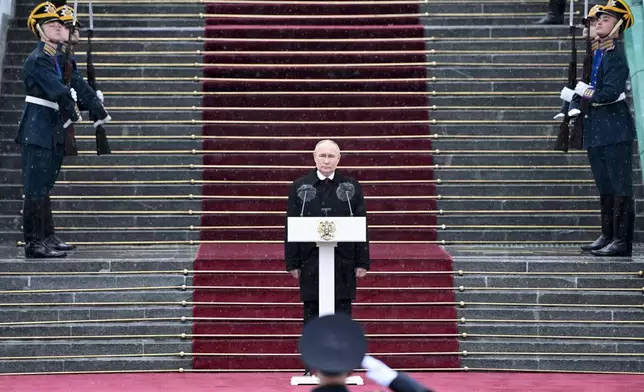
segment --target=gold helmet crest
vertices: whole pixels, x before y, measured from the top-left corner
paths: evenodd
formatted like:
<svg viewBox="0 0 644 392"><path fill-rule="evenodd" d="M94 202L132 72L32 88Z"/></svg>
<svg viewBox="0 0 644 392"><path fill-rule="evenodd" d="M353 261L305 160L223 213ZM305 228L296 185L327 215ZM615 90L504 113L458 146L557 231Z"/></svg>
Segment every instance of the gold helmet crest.
<svg viewBox="0 0 644 392"><path fill-rule="evenodd" d="M55 5L50 2L44 2L37 5L33 10L29 16L27 22L27 26L36 36L40 37L37 26L53 20L59 21L59 17L56 11Z"/></svg>
<svg viewBox="0 0 644 392"><path fill-rule="evenodd" d="M64 5L62 6L57 8L56 11L57 14L59 19L62 23L66 25L70 25L73 23L74 17L74 9L68 5ZM76 27L80 27L80 23L77 17L76 23Z"/></svg>
<svg viewBox="0 0 644 392"><path fill-rule="evenodd" d="M603 6L599 5L594 5L589 11L587 16L585 17L588 19L596 19L597 17L597 13L603 9Z"/></svg>
<svg viewBox="0 0 644 392"><path fill-rule="evenodd" d="M601 16L603 14L607 14L612 16L618 19L623 21L622 30L630 28L634 23L634 16L630 8L627 3L623 0L609 0L607 4L600 10L596 13L597 17Z"/></svg>

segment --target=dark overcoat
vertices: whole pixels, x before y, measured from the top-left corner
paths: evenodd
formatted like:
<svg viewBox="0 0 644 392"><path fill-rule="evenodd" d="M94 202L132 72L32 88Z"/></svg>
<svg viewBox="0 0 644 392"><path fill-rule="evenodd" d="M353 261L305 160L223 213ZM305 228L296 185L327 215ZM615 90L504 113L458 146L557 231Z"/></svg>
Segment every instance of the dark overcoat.
<svg viewBox="0 0 644 392"><path fill-rule="evenodd" d="M56 50L46 46L44 42L40 42L34 51L28 56L23 66L26 95L38 98L58 104L58 110L32 103L26 103L20 122L15 140L17 143L34 145L49 150L55 149L57 145L64 145L65 134L62 126L64 122L60 114L75 121L79 118L75 111L75 103L69 89L62 82L62 66L57 63Z"/></svg>
<svg viewBox="0 0 644 392"><path fill-rule="evenodd" d="M621 94L626 91L626 85L629 75L629 70L623 46L620 41L614 40L602 44L599 50L604 52L597 70L595 87L593 95L589 100L589 108L584 120L584 149L626 142L632 142L635 138L635 125L628 106L625 100L616 102Z"/></svg>
<svg viewBox="0 0 644 392"><path fill-rule="evenodd" d="M350 209L347 201L341 201L335 192L340 184L348 182L354 186L355 192L350 201L354 216L366 216L366 208L362 188L356 180L336 171L333 179L326 184L318 178L317 173L314 169L308 174L294 181L289 191L287 213L287 217L299 217L301 212L303 201L297 196L297 190L304 184L312 185L316 190L316 197L306 203L303 216L309 217L321 216L325 216L342 217L350 216ZM335 249L335 291L336 299L356 299L356 285L355 268L361 268L370 269L369 245L368 241L364 243L339 243ZM285 258L287 271L300 269L300 296L302 301L318 301L318 270L319 252L315 243L290 243L285 240ZM285 233L288 235L288 226Z"/></svg>

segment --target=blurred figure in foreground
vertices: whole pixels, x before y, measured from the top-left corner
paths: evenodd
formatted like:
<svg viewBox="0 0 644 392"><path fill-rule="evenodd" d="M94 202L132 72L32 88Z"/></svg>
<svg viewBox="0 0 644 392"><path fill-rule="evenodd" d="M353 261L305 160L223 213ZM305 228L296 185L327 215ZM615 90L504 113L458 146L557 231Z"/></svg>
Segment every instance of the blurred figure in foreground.
<svg viewBox="0 0 644 392"><path fill-rule="evenodd" d="M386 387L395 392L433 392L406 374L395 371L382 362L370 356L365 356L367 349L367 341L361 326L344 314L335 314L314 319L306 325L299 343L299 349L302 361L319 379L320 386L312 391L317 392L340 392L349 391L345 384L348 376L357 368L361 366L367 371L366 376L381 386Z"/></svg>

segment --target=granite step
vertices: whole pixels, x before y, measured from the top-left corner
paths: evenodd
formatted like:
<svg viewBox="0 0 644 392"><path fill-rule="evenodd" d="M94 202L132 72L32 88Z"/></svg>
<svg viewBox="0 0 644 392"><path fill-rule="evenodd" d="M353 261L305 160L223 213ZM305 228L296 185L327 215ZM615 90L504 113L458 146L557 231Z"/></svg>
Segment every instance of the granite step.
<svg viewBox="0 0 644 392"><path fill-rule="evenodd" d="M570 51L571 47L570 39L563 34L558 40L556 36L540 40L527 40L523 37L513 39L495 38L471 40L467 38L457 41L428 40L420 44L412 42L400 42L389 49L385 43L382 47L372 50L435 50L439 52L452 53L452 51L468 51L472 52L489 51L544 51L548 52L559 51ZM249 41L243 43L226 41L205 41L193 39L187 39L183 41L140 41L134 40L126 41L120 40L110 42L108 37L103 33L95 36L92 45L93 53L105 52L160 51L187 51L258 50L266 50L266 43ZM331 42L271 42L271 50L329 50L338 51L359 50L369 47L369 43L357 42ZM7 44L8 53L29 53L35 46L34 41L30 39L12 41ZM82 39L75 55L83 56L87 49L86 41ZM577 42L577 46L580 50L582 45Z"/></svg>

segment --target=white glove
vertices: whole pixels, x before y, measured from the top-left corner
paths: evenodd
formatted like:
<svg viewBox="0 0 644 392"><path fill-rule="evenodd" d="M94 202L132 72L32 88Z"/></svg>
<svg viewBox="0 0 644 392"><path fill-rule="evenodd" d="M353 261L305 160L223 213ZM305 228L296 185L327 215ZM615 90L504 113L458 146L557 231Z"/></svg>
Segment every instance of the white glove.
<svg viewBox="0 0 644 392"><path fill-rule="evenodd" d="M573 90L567 87L565 87L561 90L560 97L561 99L567 102L571 102L574 97L575 93L575 90Z"/></svg>
<svg viewBox="0 0 644 392"><path fill-rule="evenodd" d="M96 90L96 94L99 99L102 102L100 103L104 103L104 95L101 90Z"/></svg>
<svg viewBox="0 0 644 392"><path fill-rule="evenodd" d="M588 89L593 90L593 87L583 82L579 81L574 90L576 94L583 98L588 98L588 96L586 93Z"/></svg>
<svg viewBox="0 0 644 392"><path fill-rule="evenodd" d="M101 125L111 122L112 119L110 115L109 114L103 119L99 120L94 123L94 128L96 128Z"/></svg>
<svg viewBox="0 0 644 392"><path fill-rule="evenodd" d="M70 92L72 97L75 102L77 102L77 94L74 88L70 88Z"/></svg>
<svg viewBox="0 0 644 392"><path fill-rule="evenodd" d="M63 127L64 129L68 128L71 124L77 122L81 122L82 120L82 118L79 114L77 121L73 121L70 119L69 119L64 123Z"/></svg>
<svg viewBox="0 0 644 392"><path fill-rule="evenodd" d="M366 374L368 378L375 382L379 385L384 387L388 387L398 375L398 372L392 369L381 361L371 356L367 355L363 358L362 367L367 370Z"/></svg>

